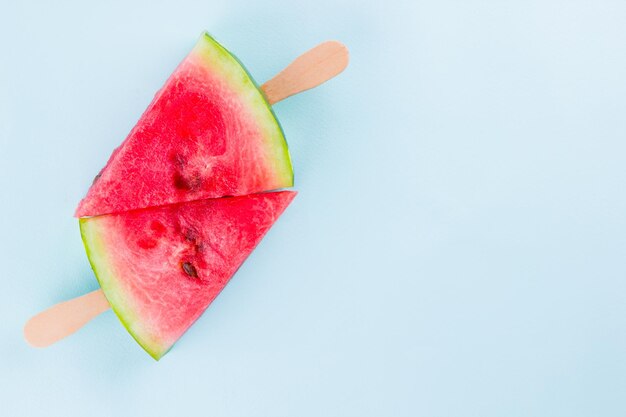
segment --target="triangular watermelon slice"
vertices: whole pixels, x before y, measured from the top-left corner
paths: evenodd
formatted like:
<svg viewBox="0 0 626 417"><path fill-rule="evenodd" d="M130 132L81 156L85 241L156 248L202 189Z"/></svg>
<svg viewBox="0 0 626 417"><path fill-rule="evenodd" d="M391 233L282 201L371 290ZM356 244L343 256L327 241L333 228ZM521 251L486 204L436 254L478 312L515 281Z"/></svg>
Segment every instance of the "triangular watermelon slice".
<svg viewBox="0 0 626 417"><path fill-rule="evenodd" d="M81 233L91 265L111 306L128 331L147 352L157 360L164 355L203 312L224 287L231 277L296 195L291 190L227 198L204 200L80 219Z"/></svg>
<svg viewBox="0 0 626 417"><path fill-rule="evenodd" d="M96 177L86 196L80 203L75 213L77 217L92 216L209 198L243 195L293 186L293 174L286 142L282 130L262 92L241 63L209 35L204 32L188 56L183 60L158 93L122 145L113 152L107 164Z"/></svg>

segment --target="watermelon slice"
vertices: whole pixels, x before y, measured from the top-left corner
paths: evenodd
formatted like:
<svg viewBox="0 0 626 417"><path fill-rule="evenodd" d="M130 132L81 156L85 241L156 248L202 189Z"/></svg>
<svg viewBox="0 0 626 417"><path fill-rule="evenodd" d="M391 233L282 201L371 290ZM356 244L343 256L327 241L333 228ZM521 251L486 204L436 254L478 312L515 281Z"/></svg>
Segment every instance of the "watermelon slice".
<svg viewBox="0 0 626 417"><path fill-rule="evenodd" d="M241 63L207 33L203 33L191 52L174 71L120 147L115 150L106 165L96 177L86 196L80 203L75 213L77 217L92 216L202 199L241 195L289 187L293 186L293 173L287 146L282 130L262 92Z"/></svg>
<svg viewBox="0 0 626 417"><path fill-rule="evenodd" d="M292 190L235 197L204 200L80 219L81 234L92 267L111 306L128 331L147 352L157 360L163 356L203 312L224 287L231 277L296 195Z"/></svg>

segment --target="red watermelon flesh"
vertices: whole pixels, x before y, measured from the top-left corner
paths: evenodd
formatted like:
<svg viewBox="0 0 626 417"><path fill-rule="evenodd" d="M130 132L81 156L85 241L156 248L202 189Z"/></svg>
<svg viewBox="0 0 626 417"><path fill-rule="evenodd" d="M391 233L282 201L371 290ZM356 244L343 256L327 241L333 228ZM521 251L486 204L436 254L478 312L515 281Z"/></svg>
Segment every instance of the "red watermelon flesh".
<svg viewBox="0 0 626 417"><path fill-rule="evenodd" d="M286 142L281 128L263 94L246 70L237 59L205 32L192 51L181 63L158 93L122 145L113 152L107 164L96 177L86 196L80 203L75 213L77 217L91 216L202 199L241 195L289 187L293 186L293 174Z"/></svg>
<svg viewBox="0 0 626 417"><path fill-rule="evenodd" d="M131 334L144 349L157 360L162 357L203 312L224 287L232 276L297 194L289 190L236 197L204 200L80 219L81 233L91 265L106 296L116 314Z"/></svg>

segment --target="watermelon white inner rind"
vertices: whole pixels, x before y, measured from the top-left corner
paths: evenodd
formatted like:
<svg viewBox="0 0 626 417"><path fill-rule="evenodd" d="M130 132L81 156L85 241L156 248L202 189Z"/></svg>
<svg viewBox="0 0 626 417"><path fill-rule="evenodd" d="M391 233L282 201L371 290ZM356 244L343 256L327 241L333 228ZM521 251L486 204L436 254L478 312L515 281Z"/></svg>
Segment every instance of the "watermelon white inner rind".
<svg viewBox="0 0 626 417"><path fill-rule="evenodd" d="M297 194L291 190L227 198L212 199L79 219L82 238L92 267L104 293L116 314L132 336L155 360L161 358L205 310Z"/></svg>

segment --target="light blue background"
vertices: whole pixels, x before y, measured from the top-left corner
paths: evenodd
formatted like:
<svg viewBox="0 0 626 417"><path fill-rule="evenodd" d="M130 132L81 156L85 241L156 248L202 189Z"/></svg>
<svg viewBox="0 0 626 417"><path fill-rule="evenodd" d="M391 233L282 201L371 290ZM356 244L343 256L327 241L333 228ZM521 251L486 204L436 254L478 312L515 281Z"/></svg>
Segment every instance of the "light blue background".
<svg viewBox="0 0 626 417"><path fill-rule="evenodd" d="M0 414L4 416L463 416L625 416L626 408L626 1L345 1L240 1L44 2L3 0L0 12L0 249L3 271L0 275ZM46 350L30 349L22 339L22 324L33 314L53 304L97 288L82 247L73 210L114 147L125 137L157 89L206 28L240 57L260 82L268 79L300 53L326 39L341 39L351 50L351 66L337 80L275 106L291 146L299 196L211 308L164 359L156 363L135 344L111 312L105 313L77 334Z"/></svg>

